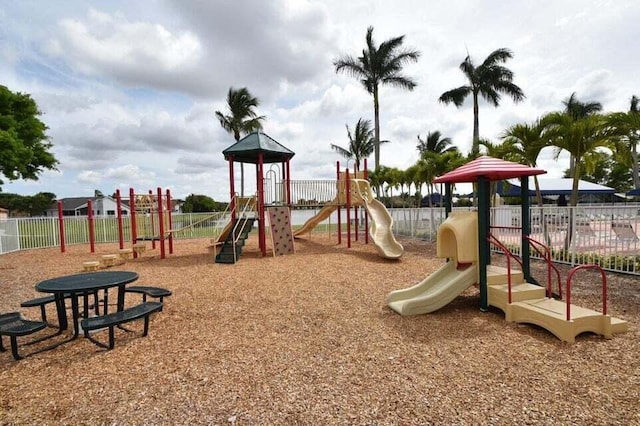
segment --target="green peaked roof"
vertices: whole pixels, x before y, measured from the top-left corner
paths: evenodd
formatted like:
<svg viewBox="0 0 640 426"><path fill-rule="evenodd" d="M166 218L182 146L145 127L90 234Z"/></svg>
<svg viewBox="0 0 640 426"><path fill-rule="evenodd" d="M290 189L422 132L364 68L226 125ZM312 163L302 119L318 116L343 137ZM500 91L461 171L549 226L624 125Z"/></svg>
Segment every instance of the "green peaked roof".
<svg viewBox="0 0 640 426"><path fill-rule="evenodd" d="M293 157L295 153L282 145L264 133L260 132L252 132L241 139L223 151L223 155L227 161L232 154L234 162L251 163L257 164L259 152L263 154L263 162L268 163L283 162L288 160Z"/></svg>

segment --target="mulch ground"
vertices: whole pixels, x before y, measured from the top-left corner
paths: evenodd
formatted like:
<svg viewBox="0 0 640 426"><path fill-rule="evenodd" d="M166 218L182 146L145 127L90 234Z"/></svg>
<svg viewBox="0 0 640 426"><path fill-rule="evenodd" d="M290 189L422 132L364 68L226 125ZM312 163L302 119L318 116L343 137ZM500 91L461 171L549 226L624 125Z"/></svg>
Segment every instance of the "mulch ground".
<svg viewBox="0 0 640 426"><path fill-rule="evenodd" d="M115 350L105 351L83 338L15 362L8 351L0 354L0 424L81 424L140 425L158 424L267 425L316 424L399 425L423 424L492 425L533 424L623 425L640 424L640 350L638 325L640 318L639 278L609 273L609 313L630 322L630 331L608 340L591 334L580 335L574 344L564 343L539 327L505 322L502 311L479 312L479 292L472 287L438 313L403 318L385 306L386 293L418 283L441 264L431 243L402 239L406 254L397 262L378 257L373 246L355 243L351 250L318 233L296 242L296 255L277 257L259 257L255 236L250 241L239 263L232 265L215 264L207 249L208 239L175 243L175 253L162 261L155 250L111 269L137 271L141 277L135 284L161 286L173 291L163 311L153 316L148 337L117 330ZM18 307L21 301L38 296L33 287L38 281L81 271L81 263L116 251L116 247L103 245L92 255L87 246L71 247L66 255L53 248L0 255L0 312L20 311L28 318L39 319L39 310ZM601 292L597 275L585 270L574 281L573 303L598 308ZM23 354L40 348L47 343L20 347ZM137 303L141 296L129 293L127 304ZM536 275L544 279L543 266L535 263ZM135 322L130 327L141 331L142 322ZM49 307L49 318L55 318L53 307ZM566 278L568 267L559 267ZM105 331L95 336L107 339Z"/></svg>

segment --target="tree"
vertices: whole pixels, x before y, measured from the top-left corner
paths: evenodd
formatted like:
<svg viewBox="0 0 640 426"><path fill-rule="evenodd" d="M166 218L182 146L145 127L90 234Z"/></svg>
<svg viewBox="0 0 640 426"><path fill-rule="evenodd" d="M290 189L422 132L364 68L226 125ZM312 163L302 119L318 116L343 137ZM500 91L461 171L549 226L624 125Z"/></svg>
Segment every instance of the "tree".
<svg viewBox="0 0 640 426"><path fill-rule="evenodd" d="M216 211L217 203L211 198L205 195L200 195L192 194L187 196L184 203L182 208L184 213L212 212Z"/></svg>
<svg viewBox="0 0 640 426"><path fill-rule="evenodd" d="M373 37L373 26L367 28L366 45L362 52L362 56L356 58L349 55L344 56L334 61L335 73L345 72L359 79L367 92L373 96L374 107L375 169L380 166L380 142L379 97L379 85L389 85L412 91L416 87L416 83L411 79L401 74L402 69L407 63L417 62L420 55L418 51L407 49L403 51L402 46L404 39L404 35L387 40L376 46Z"/></svg>
<svg viewBox="0 0 640 426"><path fill-rule="evenodd" d="M555 157L557 158L564 149L575 159L575 164L572 177L573 181L570 205L576 207L578 200L578 189L579 181L583 173L592 173L597 163L597 153L600 148L607 148L611 146L611 136L607 129L604 117L600 115L591 115L576 120L570 114L557 112L546 115L541 121L549 133L550 143L556 147Z"/></svg>
<svg viewBox="0 0 640 426"><path fill-rule="evenodd" d="M360 171L361 160L365 159L374 152L375 144L375 139L373 135L373 129L371 129L371 121L360 118L355 127L353 135L348 125L346 125L347 133L349 140L348 150L332 143L331 148L345 158L354 160L355 168L355 172ZM382 144L388 141L381 141Z"/></svg>
<svg viewBox="0 0 640 426"><path fill-rule="evenodd" d="M436 131L432 132L428 132L425 140L422 140L419 135L417 136L418 142L417 148L420 153L428 152L441 153L448 152L453 150L457 150L457 147L453 146L450 137L442 137L440 131Z"/></svg>
<svg viewBox="0 0 640 426"><path fill-rule="evenodd" d="M9 193L0 193L0 206L11 211L13 216L22 216L26 214L30 216L41 216L56 201L56 195L48 192L41 192L31 196L25 196Z"/></svg>
<svg viewBox="0 0 640 426"><path fill-rule="evenodd" d="M525 98L523 91L513 83L513 72L501 64L512 58L512 52L505 48L494 50L477 68L468 54L460 66L461 70L468 80L468 84L445 92L440 96L439 101L445 104L453 103L457 107L462 106L466 97L471 93L473 100L473 110L474 118L472 154L477 154L479 147L479 100L480 96L495 107L499 106L502 94L510 96L516 104Z"/></svg>
<svg viewBox="0 0 640 426"><path fill-rule="evenodd" d="M6 86L0 85L0 174L10 181L21 179L38 180L38 176L44 169L55 170L58 163L53 154L48 151L53 147L46 133L48 127L37 117L42 114L39 110L35 101L27 94L11 92ZM0 186L4 183L0 178Z"/></svg>
<svg viewBox="0 0 640 426"><path fill-rule="evenodd" d="M533 124L517 124L512 126L505 131L502 136L503 141L509 145L515 161L533 167L537 167L537 160L540 153L545 147L549 146L549 139L546 133L545 125L541 124L540 120L536 120ZM533 176L538 205L542 207L543 201L537 176Z"/></svg>
<svg viewBox="0 0 640 426"><path fill-rule="evenodd" d="M619 143L616 144L616 156L619 161L628 167L631 167L632 171L633 187L640 190L640 180L638 158L638 145L640 142L640 112L638 107L639 99L634 94L630 101L630 110L626 113L618 112L607 115L607 123L611 127L613 132L619 139Z"/></svg>
<svg viewBox="0 0 640 426"><path fill-rule="evenodd" d="M215 114L224 130L232 134L237 143L244 134L263 129L261 121L265 120L266 116L258 116L255 110L259 105L259 99L252 96L246 87L235 90L232 86L228 91L227 102L228 115L224 115L221 111L216 111ZM244 166L241 162L241 196L244 196Z"/></svg>
<svg viewBox="0 0 640 426"><path fill-rule="evenodd" d="M579 120L593 114L600 112L602 109L602 105L598 102L585 102L579 101L576 95L576 92L572 92L569 98L562 101L562 102L565 107L564 113L569 115L574 120ZM571 177L573 176L576 159L572 156L570 156L569 171Z"/></svg>

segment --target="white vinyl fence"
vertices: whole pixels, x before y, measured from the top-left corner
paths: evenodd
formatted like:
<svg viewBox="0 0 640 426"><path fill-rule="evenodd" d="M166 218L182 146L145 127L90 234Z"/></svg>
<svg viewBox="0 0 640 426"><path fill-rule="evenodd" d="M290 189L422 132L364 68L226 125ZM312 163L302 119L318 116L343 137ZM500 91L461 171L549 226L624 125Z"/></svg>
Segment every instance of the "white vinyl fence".
<svg viewBox="0 0 640 426"><path fill-rule="evenodd" d="M555 261L572 264L596 263L608 270L640 275L640 205L625 204L612 206L588 205L574 207L531 207L531 237L550 247ZM0 254L20 250L61 246L58 218L38 217L0 220ZM435 241L438 227L446 218L444 208L403 208L389 209L394 221L393 231L397 235ZM183 229L173 234L175 239L213 237L226 222L221 213L188 213L172 215L173 230ZM492 209L491 217L492 233L516 255L521 252L521 214L519 206L500 206ZM89 243L88 223L87 216L64 217L65 243L69 245ZM94 217L95 243L118 243L118 229L116 216ZM301 225L321 208L304 210L294 210L292 214L292 225L296 227ZM123 228L125 242L131 240L129 222L126 217ZM335 224L337 220L335 211L325 222ZM538 254L531 249L532 258Z"/></svg>

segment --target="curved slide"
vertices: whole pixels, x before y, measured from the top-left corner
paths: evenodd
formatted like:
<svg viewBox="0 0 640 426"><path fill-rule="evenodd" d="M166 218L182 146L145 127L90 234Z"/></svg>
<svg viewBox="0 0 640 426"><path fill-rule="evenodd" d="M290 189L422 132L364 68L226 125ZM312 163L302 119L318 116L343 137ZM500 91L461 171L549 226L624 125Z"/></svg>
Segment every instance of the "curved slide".
<svg viewBox="0 0 640 426"><path fill-rule="evenodd" d="M391 259L397 259L401 257L404 251L403 247L395 238L392 231L393 220L390 214L386 208L381 202L374 198L368 181L357 179L352 180L358 189L353 200L354 205L363 205L365 208L371 220L369 230L369 234L379 254L383 257ZM302 227L294 231L294 238L309 232L326 219L338 208L337 199L330 204L325 206L314 216L306 221Z"/></svg>
<svg viewBox="0 0 640 426"><path fill-rule="evenodd" d="M386 300L389 307L401 315L413 315L429 313L438 310L452 301L466 289L477 282L477 266L475 262L460 271L457 267L458 262L453 258L421 282L411 287L389 293Z"/></svg>

